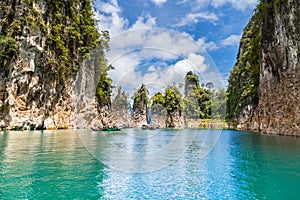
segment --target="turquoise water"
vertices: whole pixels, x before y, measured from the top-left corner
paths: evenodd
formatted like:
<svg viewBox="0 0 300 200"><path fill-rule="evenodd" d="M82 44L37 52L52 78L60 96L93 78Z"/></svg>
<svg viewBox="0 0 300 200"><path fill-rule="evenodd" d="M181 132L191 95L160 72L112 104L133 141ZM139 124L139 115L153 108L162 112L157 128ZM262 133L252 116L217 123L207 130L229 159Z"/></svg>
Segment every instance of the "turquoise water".
<svg viewBox="0 0 300 200"><path fill-rule="evenodd" d="M225 130L219 136L216 131L209 134L205 131L185 130L180 132L171 130L153 131L145 131L130 129L124 132L104 134L100 132L88 131L0 132L0 199L300 199L300 138L273 136L261 136L255 133ZM203 141L210 144L206 145Z"/></svg>

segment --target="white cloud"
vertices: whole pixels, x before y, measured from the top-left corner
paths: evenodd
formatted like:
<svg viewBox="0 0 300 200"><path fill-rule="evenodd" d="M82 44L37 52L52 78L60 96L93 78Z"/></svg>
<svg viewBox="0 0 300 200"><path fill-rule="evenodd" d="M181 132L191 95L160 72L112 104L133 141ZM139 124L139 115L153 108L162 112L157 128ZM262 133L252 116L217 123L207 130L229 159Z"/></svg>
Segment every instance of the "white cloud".
<svg viewBox="0 0 300 200"><path fill-rule="evenodd" d="M104 13L108 14L113 13L120 12L121 10L117 3L116 2L104 3L106 2L102 2L98 5L100 10Z"/></svg>
<svg viewBox="0 0 300 200"><path fill-rule="evenodd" d="M218 49L220 48L215 44L217 43L211 42L206 42L206 38L204 37L202 37L198 39L197 42L198 45L205 50L210 51L212 51Z"/></svg>
<svg viewBox="0 0 300 200"><path fill-rule="evenodd" d="M158 6L160 6L167 2L167 0L149 0Z"/></svg>
<svg viewBox="0 0 300 200"><path fill-rule="evenodd" d="M206 7L211 3L211 0L196 0L197 6Z"/></svg>
<svg viewBox="0 0 300 200"><path fill-rule="evenodd" d="M96 13L96 17L101 21L99 28L101 30L108 30L111 36L110 47L111 50L107 53L107 61L114 66L115 70L109 71L109 75L112 79L115 85L121 85L132 95L135 89L139 88L142 83L147 84L150 94L154 94L154 91L162 91L167 85L171 85L174 82L183 82L186 72L191 71L201 73L205 73L210 66L206 63L206 59L202 54L204 49L209 50L213 50L218 48L214 42L207 42L205 38L200 38L195 42L189 34L185 33L182 34L174 31L163 29L154 28L156 25L156 18L149 14L141 16L129 27L129 20L122 16L122 10L119 6L117 0L111 0L98 6L100 13ZM186 19L182 19L182 23L196 22L198 20L208 20L214 23L218 20L217 14L209 13L194 13L186 16ZM153 59L154 61L148 65L148 69L143 68L144 63ZM166 0L156 1L159 2L166 2Z"/></svg>
<svg viewBox="0 0 300 200"><path fill-rule="evenodd" d="M227 4L230 4L232 7L233 8L237 10L246 10L244 9L249 8L253 9L253 8L256 4L257 6L258 0L177 0L177 2L179 5L188 3L190 4L192 9L195 10L202 10L207 8L210 6L217 8L221 7Z"/></svg>
<svg viewBox="0 0 300 200"><path fill-rule="evenodd" d="M252 7L251 8L259 2L256 0L212 0L211 4L215 7L219 7L225 5L227 3L231 4L233 8L240 10L244 10L248 7Z"/></svg>
<svg viewBox="0 0 300 200"><path fill-rule="evenodd" d="M143 28L152 27L156 26L156 18L151 16L152 15L147 14L149 15L143 16L138 17L137 21L135 22L131 28L132 29L139 28Z"/></svg>
<svg viewBox="0 0 300 200"><path fill-rule="evenodd" d="M132 52L131 54L126 56L122 57L113 64L117 69L109 72L110 77L114 80L114 84L121 85L132 95L135 89L139 87L142 83L147 85L151 96L158 91L163 91L167 85L171 85L175 82L179 83L184 81L184 77L188 71L193 71L199 73L205 73L208 67L205 57L194 53L190 53L187 58L183 58L173 64L171 64L168 66L163 66L158 62L150 66L146 69L142 70L140 65L142 61L141 57L138 52ZM143 73L140 71L146 71Z"/></svg>
<svg viewBox="0 0 300 200"><path fill-rule="evenodd" d="M193 53L189 54L188 58L189 64L193 66L194 70L191 71L195 71L196 68L199 73L203 72L207 69L207 65L205 63L205 57L201 55L197 55Z"/></svg>
<svg viewBox="0 0 300 200"><path fill-rule="evenodd" d="M121 15L121 9L118 4L117 0L110 0L112 1L106 3L97 1L95 1L95 5L99 12L96 12L95 15L96 19L100 21L98 28L100 30L109 30L110 34L110 36L112 36L124 31L126 29L127 29L129 23L127 19L123 18Z"/></svg>
<svg viewBox="0 0 300 200"><path fill-rule="evenodd" d="M239 44L240 43L241 35L230 35L230 36L226 38L221 41L221 45L224 47L229 46L234 46Z"/></svg>
<svg viewBox="0 0 300 200"><path fill-rule="evenodd" d="M218 21L218 16L214 13L202 12L198 12L200 13L190 13L183 17L180 21L180 22L175 25L178 26L183 26L191 24L195 24L199 22L200 21L206 20L214 24Z"/></svg>
<svg viewBox="0 0 300 200"><path fill-rule="evenodd" d="M110 44L111 51L107 55L108 61L113 62L117 58L131 51L139 50L140 51L139 55L141 59L156 58L167 60L171 60L176 58L179 56L183 57L187 57L191 52L201 52L202 50L197 43L190 38L183 34L176 32L163 29L153 28L144 28L142 29L130 29L115 37L112 37Z"/></svg>

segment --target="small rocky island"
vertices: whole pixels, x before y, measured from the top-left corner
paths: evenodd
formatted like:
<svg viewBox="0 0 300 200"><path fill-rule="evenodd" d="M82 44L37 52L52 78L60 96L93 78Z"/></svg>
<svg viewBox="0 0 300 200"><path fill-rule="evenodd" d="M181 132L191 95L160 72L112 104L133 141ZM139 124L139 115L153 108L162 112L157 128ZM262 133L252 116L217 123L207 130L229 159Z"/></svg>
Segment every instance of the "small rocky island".
<svg viewBox="0 0 300 200"><path fill-rule="evenodd" d="M153 127L182 129L188 127L200 127L199 121L204 120L213 119L221 121L225 119L226 102L225 99L225 90L223 89L217 91L208 89L214 83L208 83L206 88L200 86L200 82L197 75L191 71L185 75L185 83L177 86L175 83L171 86L167 86L163 92L156 92L150 99L148 96L149 92L144 84L138 89L134 95L132 122L131 127L143 127L143 125L151 124ZM178 87L182 86L183 91Z"/></svg>

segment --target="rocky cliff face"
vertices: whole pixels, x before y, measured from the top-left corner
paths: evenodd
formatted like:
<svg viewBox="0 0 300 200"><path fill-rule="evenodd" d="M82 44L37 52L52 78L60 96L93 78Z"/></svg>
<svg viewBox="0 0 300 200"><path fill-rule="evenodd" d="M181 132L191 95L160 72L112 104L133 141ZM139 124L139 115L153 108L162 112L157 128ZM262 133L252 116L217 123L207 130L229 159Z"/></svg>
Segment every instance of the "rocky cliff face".
<svg viewBox="0 0 300 200"><path fill-rule="evenodd" d="M165 128L166 126L167 112L164 106L160 104L156 104L151 106L151 124L152 124L160 128Z"/></svg>
<svg viewBox="0 0 300 200"><path fill-rule="evenodd" d="M262 44L260 62L261 66L260 73L259 100L257 115L258 122L255 128L265 133L292 135L296 135L300 136L300 54L300 2L297 0L282 0L274 2L272 1L262 1L266 4L268 13L267 11L262 17Z"/></svg>
<svg viewBox="0 0 300 200"><path fill-rule="evenodd" d="M118 90L117 94L114 99L112 103L112 110L113 126L120 128L130 127L131 119L131 115L129 107L128 95L127 95L124 90L123 92L121 87L119 87Z"/></svg>
<svg viewBox="0 0 300 200"><path fill-rule="evenodd" d="M181 94L179 90L176 86L168 86L165 91L165 100L164 104L166 109L167 115L166 122L166 127L169 128L174 128L179 129L184 128L184 121L182 113L182 98Z"/></svg>
<svg viewBox="0 0 300 200"><path fill-rule="evenodd" d="M142 85L139 90L135 93L134 98L133 108L132 127L142 127L142 125L147 124L148 120L148 102L149 100L147 96L148 94L148 90L147 90L145 85Z"/></svg>
<svg viewBox="0 0 300 200"><path fill-rule="evenodd" d="M237 109L240 113L235 116L240 124L241 128L261 131L263 133L286 135L295 135L300 136L300 95L299 91L300 87L300 51L299 47L300 35L299 29L300 25L300 2L297 0L284 0L278 1L262 0L258 7L256 20L260 25L260 32L261 36L260 40L259 63L259 85L257 89L258 99L257 103L252 101ZM239 87L231 83L229 87ZM246 69L247 64L240 67ZM248 79L241 81L243 85ZM248 88L243 88L241 92L244 92ZM245 94L246 98L252 96ZM246 110L248 114L242 115ZM234 104L229 102L230 106Z"/></svg>
<svg viewBox="0 0 300 200"><path fill-rule="evenodd" d="M228 94L227 103L227 118L231 119L236 120L246 129L251 127L253 122L252 118L253 118L258 105L258 89L259 83L260 61L259 62L260 52L259 54L261 43L261 32L259 16L257 11L250 20L248 24L245 28L240 42L240 46L236 64L232 70L229 79L229 85L227 90Z"/></svg>
<svg viewBox="0 0 300 200"><path fill-rule="evenodd" d="M42 129L73 128L78 126L78 122L85 119L89 122L79 125L80 128L87 128L93 126L100 126L100 124L94 120L97 111L97 107L94 95L86 97L83 103L89 106L77 106L83 90L79 88L85 86L84 89L91 87L84 84L84 80L89 78L93 74L85 75L93 71L93 66L91 69L85 68L88 63L84 62L80 64L93 48L97 46L97 39L100 35L95 28L95 23L92 17L90 1L86 0L54 2L47 0L8 0L0 2L0 94L0 129ZM85 70L90 70L86 73L83 71L78 74L78 69L80 66ZM79 28L84 26L91 29L87 32ZM82 114L79 121L76 119L78 114ZM87 120L86 108L90 113Z"/></svg>

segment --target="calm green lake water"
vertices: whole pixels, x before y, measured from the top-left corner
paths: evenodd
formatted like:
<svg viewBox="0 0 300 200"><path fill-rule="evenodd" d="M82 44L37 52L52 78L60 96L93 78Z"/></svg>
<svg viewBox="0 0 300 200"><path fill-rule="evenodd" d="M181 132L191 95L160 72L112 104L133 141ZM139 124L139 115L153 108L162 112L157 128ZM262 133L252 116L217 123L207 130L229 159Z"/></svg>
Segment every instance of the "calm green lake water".
<svg viewBox="0 0 300 200"><path fill-rule="evenodd" d="M128 129L123 132L106 134L102 132L88 131L71 131L0 132L0 199L300 199L300 138L272 136L262 136L255 133L225 130L220 134L216 131L206 132L208 131L185 130L181 131L167 130L144 131L132 129Z"/></svg>

